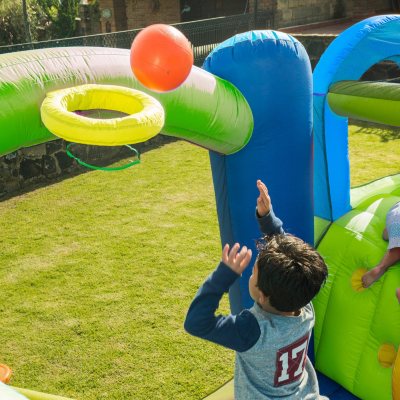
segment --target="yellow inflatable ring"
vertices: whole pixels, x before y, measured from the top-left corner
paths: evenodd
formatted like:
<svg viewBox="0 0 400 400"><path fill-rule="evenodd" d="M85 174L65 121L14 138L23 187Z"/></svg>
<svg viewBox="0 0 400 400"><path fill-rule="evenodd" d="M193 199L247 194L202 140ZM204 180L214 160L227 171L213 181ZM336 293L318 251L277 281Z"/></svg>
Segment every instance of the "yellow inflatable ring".
<svg viewBox="0 0 400 400"><path fill-rule="evenodd" d="M55 135L69 141L84 144L108 146L112 146L138 143L145 141L158 134L164 125L164 110L161 104L154 98L140 91L124 87L109 85L100 85L88 84L55 91L48 93L41 107L41 118L47 129ZM89 118L73 113L78 110L91 110L94 109L104 109L122 112L129 115L120 118L104 119L97 119Z"/></svg>

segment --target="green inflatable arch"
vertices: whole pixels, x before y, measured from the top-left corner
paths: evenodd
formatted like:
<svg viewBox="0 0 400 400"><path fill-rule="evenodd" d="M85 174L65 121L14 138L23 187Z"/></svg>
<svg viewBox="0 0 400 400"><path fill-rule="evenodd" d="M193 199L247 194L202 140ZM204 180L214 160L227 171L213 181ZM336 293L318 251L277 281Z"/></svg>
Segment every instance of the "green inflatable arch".
<svg viewBox="0 0 400 400"><path fill-rule="evenodd" d="M153 96L163 105L166 117L162 134L181 138L223 154L230 154L238 151L249 141L253 128L252 112L246 100L237 88L230 83L194 66L187 80L177 90L166 93L158 93L152 92L140 85L133 76L130 67L129 50L119 49L83 47L75 48L71 47L36 50L0 55L0 156L22 148L56 139L44 126L40 117L40 106L47 92L58 89L90 83L120 85L140 90Z"/></svg>
<svg viewBox="0 0 400 400"><path fill-rule="evenodd" d="M365 121L373 122L395 126L400 126L400 85L397 83L360 81L339 81L331 86L327 97L330 108L338 115Z"/></svg>

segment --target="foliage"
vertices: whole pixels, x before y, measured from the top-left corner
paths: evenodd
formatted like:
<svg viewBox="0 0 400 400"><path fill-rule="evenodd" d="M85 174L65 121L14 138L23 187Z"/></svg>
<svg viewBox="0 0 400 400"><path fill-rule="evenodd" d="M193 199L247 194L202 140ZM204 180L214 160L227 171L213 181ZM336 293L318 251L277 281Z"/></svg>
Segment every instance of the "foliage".
<svg viewBox="0 0 400 400"><path fill-rule="evenodd" d="M76 29L76 18L78 14L78 8L79 0L61 0L58 9L57 17L53 23L53 33L56 38L61 38L70 37L74 36Z"/></svg>
<svg viewBox="0 0 400 400"><path fill-rule="evenodd" d="M24 18L22 8L22 1L6 0L2 0L0 3L0 45L8 45L27 42L27 38L25 30ZM32 40L43 40L48 38L48 33L49 21L43 10L37 2L31 1L28 4L28 13Z"/></svg>
<svg viewBox="0 0 400 400"><path fill-rule="evenodd" d="M40 5L41 4L36 1L31 0L29 3L29 18L31 29L31 33L32 31L36 32L34 37L31 39L39 41L43 40L47 40L51 38L51 30L50 32L51 24L51 20L48 15Z"/></svg>
<svg viewBox="0 0 400 400"><path fill-rule="evenodd" d="M76 27L76 18L78 14L78 8L79 0L27 0L29 21L32 40L37 41L56 38L61 38L74 36ZM26 35L21 0L0 0L0 45L8 45L26 42Z"/></svg>
<svg viewBox="0 0 400 400"><path fill-rule="evenodd" d="M38 5L43 11L46 15L48 19L52 22L56 21L58 13L58 8L60 4L60 0L36 0Z"/></svg>
<svg viewBox="0 0 400 400"><path fill-rule="evenodd" d="M334 11L333 18L337 19L345 17L346 13L346 8L344 0L336 0L336 2L334 6Z"/></svg>
<svg viewBox="0 0 400 400"><path fill-rule="evenodd" d="M24 27L21 23L23 19L22 14L22 8L14 3L10 0L4 0L0 7L0 45L4 45L18 43L22 41L25 36Z"/></svg>

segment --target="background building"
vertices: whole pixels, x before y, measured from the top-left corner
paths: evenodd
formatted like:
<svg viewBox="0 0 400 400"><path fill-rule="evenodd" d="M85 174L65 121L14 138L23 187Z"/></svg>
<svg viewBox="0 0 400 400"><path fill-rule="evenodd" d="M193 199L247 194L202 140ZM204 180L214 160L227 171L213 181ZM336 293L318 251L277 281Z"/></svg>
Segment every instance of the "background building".
<svg viewBox="0 0 400 400"><path fill-rule="evenodd" d="M275 15L275 27L281 27L305 24L328 20L363 15L367 16L379 12L392 10L398 6L397 0L276 0L98 0L100 20L100 28L102 33L141 28L157 22L169 24L246 13L256 11L273 11Z"/></svg>

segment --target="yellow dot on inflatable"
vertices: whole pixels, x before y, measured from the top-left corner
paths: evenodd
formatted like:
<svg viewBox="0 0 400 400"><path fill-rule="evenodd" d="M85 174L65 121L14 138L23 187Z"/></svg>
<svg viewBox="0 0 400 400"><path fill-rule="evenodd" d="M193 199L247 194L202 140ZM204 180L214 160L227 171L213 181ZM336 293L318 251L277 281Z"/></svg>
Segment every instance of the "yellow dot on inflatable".
<svg viewBox="0 0 400 400"><path fill-rule="evenodd" d="M385 368L389 368L392 367L395 361L396 357L396 350L393 344L391 344L385 343L380 346L378 353L378 360L381 366Z"/></svg>
<svg viewBox="0 0 400 400"><path fill-rule="evenodd" d="M361 279L363 275L367 272L367 269L363 268L358 268L360 269L355 270L351 278L351 283L352 289L358 292L365 290L365 289L362 284L362 280Z"/></svg>

